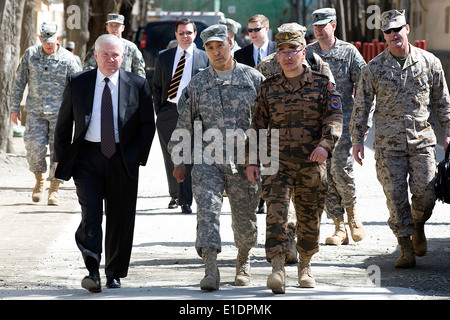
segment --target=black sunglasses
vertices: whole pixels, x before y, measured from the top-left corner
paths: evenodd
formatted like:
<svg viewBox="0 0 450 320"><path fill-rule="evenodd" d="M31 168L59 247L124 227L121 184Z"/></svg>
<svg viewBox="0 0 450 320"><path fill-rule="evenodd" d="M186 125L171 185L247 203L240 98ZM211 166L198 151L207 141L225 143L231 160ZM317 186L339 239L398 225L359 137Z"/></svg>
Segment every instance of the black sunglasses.
<svg viewBox="0 0 450 320"><path fill-rule="evenodd" d="M405 26L406 25L396 28L389 29L383 32L386 34L390 34L392 31L396 33L400 32Z"/></svg>
<svg viewBox="0 0 450 320"><path fill-rule="evenodd" d="M248 28L248 32L250 33L254 32L258 32L265 27L258 27L260 28L255 28L251 29L253 28Z"/></svg>

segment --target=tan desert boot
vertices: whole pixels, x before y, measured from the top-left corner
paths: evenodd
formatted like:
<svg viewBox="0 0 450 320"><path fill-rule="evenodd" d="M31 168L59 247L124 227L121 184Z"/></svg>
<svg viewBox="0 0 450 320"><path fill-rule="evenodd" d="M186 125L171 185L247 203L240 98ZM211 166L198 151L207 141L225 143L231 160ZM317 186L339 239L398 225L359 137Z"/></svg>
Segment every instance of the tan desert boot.
<svg viewBox="0 0 450 320"><path fill-rule="evenodd" d="M51 182L49 190L48 201L48 205L53 205L58 206L59 204L59 193L58 193L60 182L56 180L51 180Z"/></svg>
<svg viewBox="0 0 450 320"><path fill-rule="evenodd" d="M337 218L332 217L335 227L335 231L333 235L331 237L327 237L325 240L325 244L330 245L339 245L343 244L345 245L349 243L349 240L347 232L345 226L344 222L344 218L345 217L341 216Z"/></svg>
<svg viewBox="0 0 450 320"><path fill-rule="evenodd" d="M285 263L285 254L278 254L271 259L272 269L272 274L268 276L267 283L267 287L272 290L273 293L278 294L285 294L285 271L284 267Z"/></svg>
<svg viewBox="0 0 450 320"><path fill-rule="evenodd" d="M315 280L311 272L311 256L300 256L299 258L298 271L298 278L299 286L303 288L313 288L317 285L316 284Z"/></svg>
<svg viewBox="0 0 450 320"><path fill-rule="evenodd" d="M249 254L250 250L245 250L239 249L238 252L236 263L236 270L235 285L238 286L246 286L250 285L250 261Z"/></svg>
<svg viewBox="0 0 450 320"><path fill-rule="evenodd" d="M398 238L397 238L401 251L400 257L396 260L395 265L396 268L410 268L415 266L416 265L415 254L412 241L409 237L400 237Z"/></svg>
<svg viewBox="0 0 450 320"><path fill-rule="evenodd" d="M354 204L353 206L346 208L347 215L348 219L348 223L353 241L358 242L362 240L365 236L365 231L363 225L356 212Z"/></svg>
<svg viewBox="0 0 450 320"><path fill-rule="evenodd" d="M424 222L418 222L414 221L414 226L415 228L414 232L412 236L412 240L414 251L417 256L422 256L426 254L427 250L427 240L424 231Z"/></svg>
<svg viewBox="0 0 450 320"><path fill-rule="evenodd" d="M217 263L217 250L202 250L202 258L204 262L205 266L205 277L201 280L200 285L201 290L208 291L213 291L219 289L220 279L220 275Z"/></svg>
<svg viewBox="0 0 450 320"><path fill-rule="evenodd" d="M44 175L41 173L35 173L36 183L32 193L32 201L35 202L40 202L42 199L44 192L44 181L45 183Z"/></svg>

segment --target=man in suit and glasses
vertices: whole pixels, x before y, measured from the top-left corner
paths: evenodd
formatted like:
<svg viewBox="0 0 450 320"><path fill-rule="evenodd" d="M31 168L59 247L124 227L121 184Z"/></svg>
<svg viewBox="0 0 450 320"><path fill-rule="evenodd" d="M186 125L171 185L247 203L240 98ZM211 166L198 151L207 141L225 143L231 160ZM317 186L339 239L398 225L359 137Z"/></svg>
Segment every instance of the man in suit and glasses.
<svg viewBox="0 0 450 320"><path fill-rule="evenodd" d="M82 213L82 220L75 235L77 245L80 250L89 273L82 281L82 287L92 292L100 292L101 288L99 271L102 249L102 230L103 200L106 218L105 243L105 259L106 287L111 288L121 287L120 279L127 276L132 247L138 185L138 176L139 166L146 164L155 131L153 108L151 93L146 79L127 71L119 70L124 56L121 40L113 35L102 35L95 42L95 52L98 68L76 74L68 79L55 131L55 163L57 161L56 178L68 181L73 176Z"/></svg>
<svg viewBox="0 0 450 320"><path fill-rule="evenodd" d="M208 66L209 62L207 54L202 50L196 48L194 43L197 33L196 26L194 22L188 19L183 19L178 21L175 27L175 35L178 43L177 47L161 51L155 65L155 69L153 83L153 98L155 110L157 117L156 125L161 146L166 170L169 192L171 199L167 208L174 209L180 205L182 213L191 213L192 198L191 165L186 166L187 173L183 182L178 183L172 174L174 167L170 154L167 147L178 120L177 104L182 91L186 87L190 80L194 75Z"/></svg>

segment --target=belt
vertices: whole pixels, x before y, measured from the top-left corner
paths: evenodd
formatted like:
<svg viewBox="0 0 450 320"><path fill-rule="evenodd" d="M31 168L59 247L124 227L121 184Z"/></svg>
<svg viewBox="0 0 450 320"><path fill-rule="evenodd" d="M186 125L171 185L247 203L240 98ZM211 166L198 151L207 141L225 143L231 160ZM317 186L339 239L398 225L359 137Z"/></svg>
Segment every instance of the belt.
<svg viewBox="0 0 450 320"><path fill-rule="evenodd" d="M93 142L88 140L84 140L84 144L85 143L92 146L101 147L101 142ZM114 144L116 145L117 148L119 145L119 143Z"/></svg>

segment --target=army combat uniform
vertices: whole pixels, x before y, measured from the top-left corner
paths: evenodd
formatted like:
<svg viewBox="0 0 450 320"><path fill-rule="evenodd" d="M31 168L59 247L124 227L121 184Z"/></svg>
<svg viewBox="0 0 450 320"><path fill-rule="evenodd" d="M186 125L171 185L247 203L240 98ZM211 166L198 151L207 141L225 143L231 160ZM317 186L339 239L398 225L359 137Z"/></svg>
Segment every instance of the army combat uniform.
<svg viewBox="0 0 450 320"><path fill-rule="evenodd" d="M72 53L60 46L58 51L50 55L45 54L41 45L36 45L28 48L24 53L17 71L16 78L12 94L12 107L11 112L19 112L21 102L26 85L28 85L28 93L25 104L24 109L27 113L26 129L24 139L30 171L36 174L45 173L47 170L46 155L47 151L47 145L49 145L50 155L50 170L48 180L53 180L55 170L53 160L53 141L54 131L58 115L67 78L70 74L81 71L81 69L74 58Z"/></svg>
<svg viewBox="0 0 450 320"><path fill-rule="evenodd" d="M180 129L186 129L192 136L194 132L194 119L201 119L202 135L209 129L217 129L223 137L223 159L214 163L206 161L195 162L192 171L193 194L197 204L197 231L196 248L200 257L203 249L214 249L220 252L221 248L220 226L219 219L223 200L222 193L225 188L231 207L233 228L236 246L240 249L249 249L257 245L257 227L256 210L259 199L258 187L247 180L245 169L245 163L238 163L235 145L234 159L226 159L226 140L227 130L241 130L246 131L250 126L254 103L258 90L264 79L260 73L252 68L236 62L230 80L220 80L214 68L210 67L196 74L183 92L178 104L179 109L184 109L179 118L175 132ZM171 151L177 142L172 141L168 144ZM208 143L203 141L203 155Z"/></svg>
<svg viewBox="0 0 450 320"><path fill-rule="evenodd" d="M134 43L126 39L122 38L124 54L123 61L121 67L124 71L132 72L142 77L146 78L145 67L145 62L142 54ZM84 70L93 69L97 67L97 62L94 55L94 46L87 53L84 62Z"/></svg>
<svg viewBox="0 0 450 320"><path fill-rule="evenodd" d="M433 54L410 45L410 52L402 69L388 49L375 58L363 69L357 91L351 125L351 130L353 145L363 145L371 103L376 96L376 105L374 113L375 137L374 143L377 175L385 194L390 215L388 224L398 238L410 236L414 233L414 221L424 223L430 216L434 207L436 197L433 182L435 174L435 146L437 142L434 131L429 121L430 110L434 109L446 136L450 136L450 98L441 63ZM412 201L411 207L408 199L408 175Z"/></svg>

